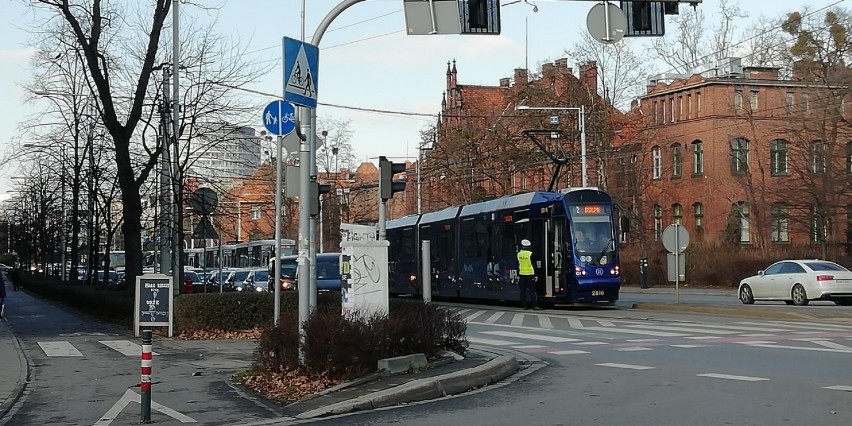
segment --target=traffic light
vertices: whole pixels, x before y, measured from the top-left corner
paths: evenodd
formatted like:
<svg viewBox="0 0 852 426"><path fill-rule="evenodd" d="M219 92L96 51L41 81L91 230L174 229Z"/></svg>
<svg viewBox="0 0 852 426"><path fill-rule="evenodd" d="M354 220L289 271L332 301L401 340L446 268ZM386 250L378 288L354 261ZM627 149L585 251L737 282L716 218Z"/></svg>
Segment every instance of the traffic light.
<svg viewBox="0 0 852 426"><path fill-rule="evenodd" d="M406 168L405 163L394 163L390 161L384 156L379 156L380 180L379 185L381 200L386 201L392 198L394 193L404 191L407 183L403 181L393 181L393 175L400 173L405 172Z"/></svg>
<svg viewBox="0 0 852 426"><path fill-rule="evenodd" d="M499 35L501 30L500 23L500 5L499 0L460 0L460 6L459 11L461 16L462 26L461 34L482 34Z"/></svg>
<svg viewBox="0 0 852 426"><path fill-rule="evenodd" d="M309 213L311 216L315 216L319 215L319 205L320 207L319 199L322 194L330 193L331 189L331 184L320 184L315 180L311 180L310 185L310 191L311 195L310 200L310 206Z"/></svg>

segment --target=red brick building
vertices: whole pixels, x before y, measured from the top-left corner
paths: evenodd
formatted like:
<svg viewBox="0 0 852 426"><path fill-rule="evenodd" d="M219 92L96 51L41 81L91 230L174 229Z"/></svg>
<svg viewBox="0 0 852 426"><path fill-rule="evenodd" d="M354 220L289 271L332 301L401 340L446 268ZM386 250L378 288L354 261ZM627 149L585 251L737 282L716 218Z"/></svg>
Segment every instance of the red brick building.
<svg viewBox="0 0 852 426"><path fill-rule="evenodd" d="M658 76L649 81L648 91L632 116L640 117L644 127L633 133L631 143L624 146L616 167L612 168L615 184L611 191L617 193L639 228L632 239L656 240L665 226L675 222L685 225L694 239L714 244L749 245L763 249L808 243L834 245L848 242L852 234L852 133L847 119L851 116L845 96L849 86L821 77L828 74L797 67L790 78L782 78L776 68L742 67L738 58L730 58L717 66L689 76Z"/></svg>

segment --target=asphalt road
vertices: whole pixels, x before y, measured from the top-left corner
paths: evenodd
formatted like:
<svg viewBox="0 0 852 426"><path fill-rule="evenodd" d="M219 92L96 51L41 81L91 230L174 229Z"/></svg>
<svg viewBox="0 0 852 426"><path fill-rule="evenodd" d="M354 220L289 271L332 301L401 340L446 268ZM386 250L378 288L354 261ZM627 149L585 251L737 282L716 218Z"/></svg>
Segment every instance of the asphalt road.
<svg viewBox="0 0 852 426"><path fill-rule="evenodd" d="M852 323L791 321L674 313L654 319L626 317L623 310L601 310L590 316L582 312L548 311L534 312L466 305L453 308L469 319L468 336L473 344L493 346L535 355L549 365L515 383L488 391L456 398L324 420L319 424L340 425L375 425L394 424L417 425L635 425L770 425L787 424L852 425L852 371L847 367L852 349Z"/></svg>

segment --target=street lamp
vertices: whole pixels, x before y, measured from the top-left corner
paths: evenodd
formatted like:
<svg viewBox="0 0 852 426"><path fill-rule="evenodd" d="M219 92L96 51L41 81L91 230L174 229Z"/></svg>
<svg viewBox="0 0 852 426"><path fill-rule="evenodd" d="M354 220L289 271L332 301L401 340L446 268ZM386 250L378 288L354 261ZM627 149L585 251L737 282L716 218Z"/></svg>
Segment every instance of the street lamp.
<svg viewBox="0 0 852 426"><path fill-rule="evenodd" d="M582 187L588 187L586 156L586 137L585 114L585 106L577 107L534 107L523 105L518 105L515 110L535 110L578 111L578 124L581 134L581 158L582 180Z"/></svg>

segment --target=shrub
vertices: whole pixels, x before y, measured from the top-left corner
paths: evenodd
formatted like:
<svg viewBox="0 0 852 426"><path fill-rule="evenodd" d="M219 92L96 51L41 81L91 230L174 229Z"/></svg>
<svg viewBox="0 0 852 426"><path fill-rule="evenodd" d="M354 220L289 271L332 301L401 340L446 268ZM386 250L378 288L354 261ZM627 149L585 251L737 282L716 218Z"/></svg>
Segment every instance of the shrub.
<svg viewBox="0 0 852 426"><path fill-rule="evenodd" d="M459 315L444 308L411 301L390 300L390 315L342 317L339 307L326 306L320 307L311 316L306 324L305 365L308 374L323 374L332 380L353 378L375 369L379 359L422 352L433 359L442 350L451 350L461 354L465 354L468 344L466 338L466 324ZM277 373L292 371L299 368L298 353L298 316L293 312L281 320L279 326L265 328L261 335L256 356L257 363L263 371Z"/></svg>
<svg viewBox="0 0 852 426"><path fill-rule="evenodd" d="M134 297L131 292L109 292L105 290L79 284L72 284L54 279L50 279L21 273L17 278L26 289L35 293L42 297L61 302L70 307L103 320L128 325L132 324Z"/></svg>
<svg viewBox="0 0 852 426"><path fill-rule="evenodd" d="M200 331L235 331L250 330L268 325L273 322L274 308L274 294L265 292L227 292L225 293L199 293L179 296L175 298L174 305L175 331L179 334ZM282 292L281 297L281 312L283 316L290 312L298 312L298 292ZM318 306L334 306L340 311L340 294L333 292L323 292L318 294Z"/></svg>

